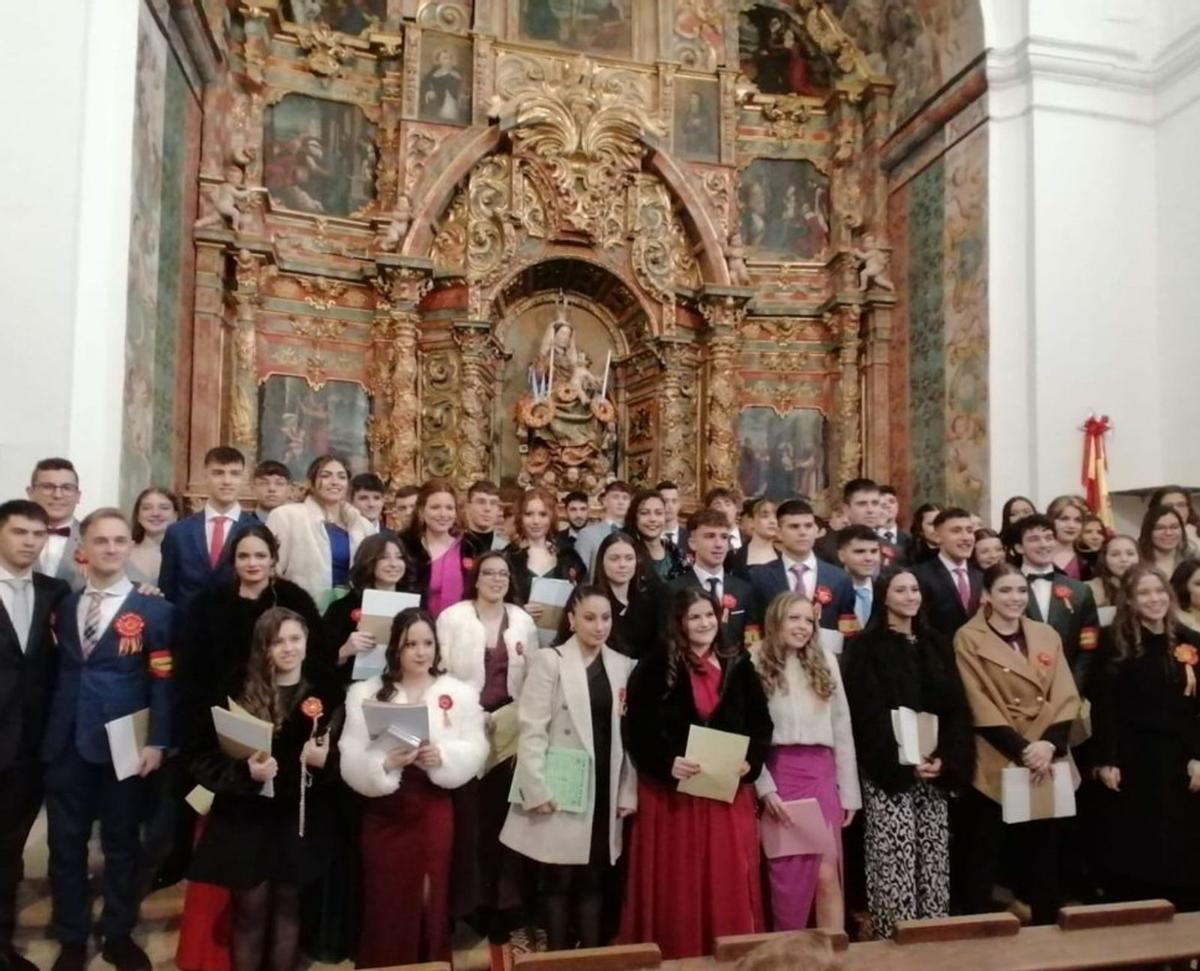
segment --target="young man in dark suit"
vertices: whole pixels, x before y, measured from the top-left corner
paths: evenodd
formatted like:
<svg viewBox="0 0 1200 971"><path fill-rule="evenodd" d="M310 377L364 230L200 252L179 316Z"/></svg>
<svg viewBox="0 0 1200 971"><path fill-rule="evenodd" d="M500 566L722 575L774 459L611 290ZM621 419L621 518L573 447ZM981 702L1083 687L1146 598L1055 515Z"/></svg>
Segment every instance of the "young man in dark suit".
<svg viewBox="0 0 1200 971"><path fill-rule="evenodd" d="M837 533L847 525L860 525L875 529L879 523L880 505L880 496L879 487L873 480L865 478L855 478L844 484L842 491L842 508L846 521L844 525L833 527L816 543L815 550L817 557L835 566L841 565L838 554Z"/></svg>
<svg viewBox="0 0 1200 971"><path fill-rule="evenodd" d="M588 525L590 504L587 494L581 491L571 491L562 499L567 522L567 527L558 532L557 537L560 549L574 548L577 538L584 528Z"/></svg>
<svg viewBox="0 0 1200 971"><path fill-rule="evenodd" d="M933 523L938 535L939 555L912 567L921 589L923 609L932 628L950 644L955 634L978 610L982 589L982 573L973 562L974 534L971 514L964 509L952 507L939 512Z"/></svg>
<svg viewBox="0 0 1200 971"><path fill-rule="evenodd" d="M62 947L52 971L82 971L88 960L87 943L93 929L88 875L88 844L93 824L99 820L104 853L102 934L104 959L122 971L148 971L151 962L132 938L141 897L138 877L147 777L158 769L171 739L171 646L174 609L163 599L139 594L124 573L131 544L130 524L119 510L104 507L91 513L81 524L81 545L87 560L88 581L85 589L66 598L56 613L53 627L58 645L57 676L41 751L45 774L53 932ZM122 780L116 778L105 723L148 708L148 734L137 774Z"/></svg>
<svg viewBox="0 0 1200 971"><path fill-rule="evenodd" d="M255 468L252 478L252 487L256 502L254 515L264 524L270 512L275 508L289 502L291 488L290 473L286 465L276 460L269 459L260 462Z"/></svg>
<svg viewBox="0 0 1200 971"><path fill-rule="evenodd" d="M776 511L780 557L773 562L748 566L748 574L756 595L756 600L763 614L773 598L782 592L799 592L818 605L820 611L819 626L831 630L839 630L839 616L854 613L854 593L850 578L844 570L818 558L813 550L819 529L813 508L805 500L791 499L780 504ZM761 614L755 621L761 624Z"/></svg>
<svg viewBox="0 0 1200 971"><path fill-rule="evenodd" d="M507 544L507 538L496 528L501 524L503 512L499 489L495 483L485 480L478 480L469 487L464 510L465 529L463 535L463 556L476 557L494 549L503 549Z"/></svg>
<svg viewBox="0 0 1200 971"><path fill-rule="evenodd" d="M233 537L240 529L259 521L253 514L242 509L237 499L245 478L245 460L237 449L227 446L217 446L207 452L204 463L208 498L203 510L169 526L163 538L159 585L164 596L184 614L193 599L217 577L229 574L228 554Z"/></svg>
<svg viewBox="0 0 1200 971"><path fill-rule="evenodd" d="M378 534L395 539L397 535L385 524L384 511L386 499L386 488L379 476L369 472L355 475L350 482L350 502L375 529Z"/></svg>
<svg viewBox="0 0 1200 971"><path fill-rule="evenodd" d="M899 527L898 521L899 513L899 501L895 488L890 485L879 485L879 523L876 530L881 542L882 566L898 564L903 562L905 552L911 544L911 536Z"/></svg>
<svg viewBox="0 0 1200 971"><path fill-rule="evenodd" d="M21 877L24 846L42 802L42 772L40 746L45 726L57 657L50 629L51 616L71 590L65 581L33 572L47 539L48 518L43 507L29 500L13 500L0 504L0 971L37 971L36 966L13 949L18 885Z"/></svg>
<svg viewBox="0 0 1200 971"><path fill-rule="evenodd" d="M702 588L712 596L716 604L724 641L727 645L740 647L744 646L747 625L753 623L758 614L754 592L749 583L725 571L725 561L729 551L729 538L730 528L725 514L715 509L706 508L693 513L688 522L689 543L693 559L691 568L671 581L670 588L674 590L690 587Z"/></svg>
<svg viewBox="0 0 1200 971"><path fill-rule="evenodd" d="M1092 661L1098 643L1099 629L1098 611L1092 591L1086 584L1072 579L1055 566L1053 559L1056 546L1054 522L1047 516L1038 514L1020 519L1012 528L1015 550L1021 557L1020 565L1029 587L1027 614L1031 619L1049 624L1058 632L1080 695L1085 697L1089 689Z"/></svg>
<svg viewBox="0 0 1200 971"><path fill-rule="evenodd" d="M81 495L78 473L72 463L64 458L52 457L39 460L36 464L26 491L27 498L43 508L48 518L49 531L36 568L38 572L65 580L74 589L81 588L85 580L84 572L75 560L79 525L75 514Z"/></svg>
<svg viewBox="0 0 1200 971"><path fill-rule="evenodd" d="M655 489L663 498L666 515L666 523L663 534L663 539L671 542L687 557L689 548L687 542L688 531L686 526L680 519L681 502L679 488L675 482L667 480L658 483Z"/></svg>

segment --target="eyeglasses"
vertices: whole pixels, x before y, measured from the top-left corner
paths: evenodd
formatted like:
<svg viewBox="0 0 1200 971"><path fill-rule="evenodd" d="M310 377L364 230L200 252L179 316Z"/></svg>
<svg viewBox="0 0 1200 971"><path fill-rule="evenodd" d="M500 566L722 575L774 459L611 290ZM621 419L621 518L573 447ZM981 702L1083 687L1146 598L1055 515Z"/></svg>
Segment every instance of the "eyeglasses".
<svg viewBox="0 0 1200 971"><path fill-rule="evenodd" d="M510 575L508 571L482 570L479 574L480 579L509 579Z"/></svg>
<svg viewBox="0 0 1200 971"><path fill-rule="evenodd" d="M59 485L48 483L40 483L32 487L38 493L48 496L58 495L67 496L73 495L78 493L78 486L73 484Z"/></svg>

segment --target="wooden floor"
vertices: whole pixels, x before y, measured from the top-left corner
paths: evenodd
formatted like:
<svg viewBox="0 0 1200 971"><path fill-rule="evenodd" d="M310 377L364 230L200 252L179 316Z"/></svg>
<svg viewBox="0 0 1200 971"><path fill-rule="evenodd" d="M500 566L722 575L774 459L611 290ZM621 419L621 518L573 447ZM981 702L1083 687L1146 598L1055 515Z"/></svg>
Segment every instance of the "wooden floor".
<svg viewBox="0 0 1200 971"><path fill-rule="evenodd" d="M36 823L26 847L25 860L26 877L20 892L16 946L43 971L49 971L58 952L58 944L48 937L51 907L46 867L47 861L45 819L44 812ZM183 885L176 885L153 894L144 903L140 922L134 936L148 954L155 969L175 969L174 958L183 901ZM457 971L484 971L488 968L487 946L463 927L463 932L455 943L454 966ZM89 971L111 971L111 967L96 953L88 965ZM98 840L94 838L92 848L94 873L101 868ZM347 962L341 965L309 964L312 969L352 968L353 964ZM97 916L100 905L97 899Z"/></svg>

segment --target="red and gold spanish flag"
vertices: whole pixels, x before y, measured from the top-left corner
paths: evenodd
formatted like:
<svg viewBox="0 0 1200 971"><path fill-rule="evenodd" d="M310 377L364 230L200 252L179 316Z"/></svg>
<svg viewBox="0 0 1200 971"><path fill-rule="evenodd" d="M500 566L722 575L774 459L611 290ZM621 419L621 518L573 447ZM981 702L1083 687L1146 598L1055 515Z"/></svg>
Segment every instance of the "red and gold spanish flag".
<svg viewBox="0 0 1200 971"><path fill-rule="evenodd" d="M1107 415L1098 416L1090 415L1083 427L1085 438L1081 481L1088 504L1108 529L1112 529L1114 524L1107 486L1107 457L1105 437L1112 427Z"/></svg>

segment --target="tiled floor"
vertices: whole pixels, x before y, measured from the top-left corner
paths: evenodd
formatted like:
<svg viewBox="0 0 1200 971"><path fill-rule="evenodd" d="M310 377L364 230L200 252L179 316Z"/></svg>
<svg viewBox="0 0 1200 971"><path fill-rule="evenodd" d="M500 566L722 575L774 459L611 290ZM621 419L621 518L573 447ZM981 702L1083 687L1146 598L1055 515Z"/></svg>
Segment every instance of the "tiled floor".
<svg viewBox="0 0 1200 971"><path fill-rule="evenodd" d="M26 879L21 887L16 944L39 968L48 971L58 952L58 944L47 936L51 908L46 867L47 861L44 813L31 832L25 855ZM156 969L173 969L177 937L183 902L183 886L178 885L158 892L146 899L135 937L147 952ZM457 971L483 971L488 967L487 946L464 934L456 943L454 966ZM111 967L96 954L89 963L89 971L110 971ZM351 968L351 963L340 965L309 964L312 969ZM98 870L101 862L95 839L93 845L93 867Z"/></svg>

